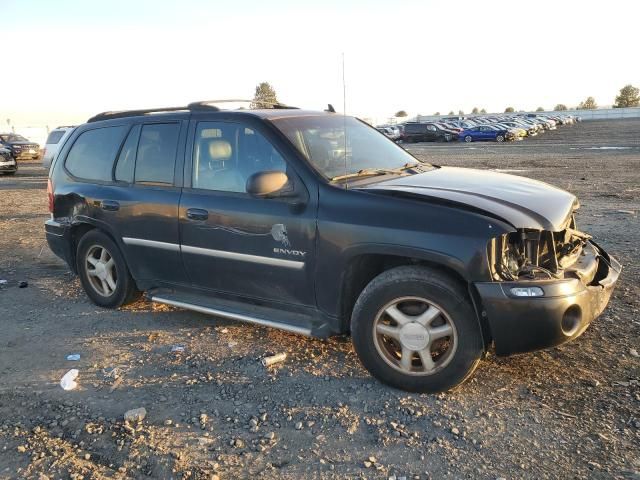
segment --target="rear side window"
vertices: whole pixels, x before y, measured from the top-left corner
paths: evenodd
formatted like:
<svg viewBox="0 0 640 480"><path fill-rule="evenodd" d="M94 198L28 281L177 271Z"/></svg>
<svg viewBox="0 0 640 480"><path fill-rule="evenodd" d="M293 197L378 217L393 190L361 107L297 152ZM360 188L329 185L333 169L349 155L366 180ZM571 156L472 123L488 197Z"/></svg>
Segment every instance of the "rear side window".
<svg viewBox="0 0 640 480"><path fill-rule="evenodd" d="M150 184L172 185L174 180L174 170L179 131L179 124L175 123L168 124L155 124L143 125L138 145L135 172L135 183Z"/></svg>
<svg viewBox="0 0 640 480"><path fill-rule="evenodd" d="M85 131L79 135L68 154L65 163L66 169L73 175L79 178L90 180L112 181L112 171L115 158L127 130L127 126L114 126Z"/></svg>
<svg viewBox="0 0 640 480"><path fill-rule="evenodd" d="M57 144L64 135L66 131L60 130L55 130L57 131L52 131L49 135L45 143L49 145L53 144Z"/></svg>
<svg viewBox="0 0 640 480"><path fill-rule="evenodd" d="M136 151L138 144L138 140L141 127L140 125L135 125L131 130L125 142L118 158L115 173L115 180L129 183L133 182L134 171Z"/></svg>

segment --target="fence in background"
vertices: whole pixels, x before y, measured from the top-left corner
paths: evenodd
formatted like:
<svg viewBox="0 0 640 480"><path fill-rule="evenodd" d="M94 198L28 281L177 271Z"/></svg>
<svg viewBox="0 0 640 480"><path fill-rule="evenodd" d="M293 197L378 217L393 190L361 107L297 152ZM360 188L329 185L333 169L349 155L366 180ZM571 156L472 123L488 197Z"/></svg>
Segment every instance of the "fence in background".
<svg viewBox="0 0 640 480"><path fill-rule="evenodd" d="M640 118L640 107L634 107L630 108L607 108L591 110L570 110L555 112L557 111L533 112L523 112L526 113L551 114L566 114L579 116L584 120L598 120L615 119L636 118ZM422 115L407 120L412 121L425 122L438 120L444 117L453 117L458 115L443 115L437 116L433 115L429 116ZM473 118L475 114L463 115L468 118ZM499 113L493 113L493 115L499 115Z"/></svg>

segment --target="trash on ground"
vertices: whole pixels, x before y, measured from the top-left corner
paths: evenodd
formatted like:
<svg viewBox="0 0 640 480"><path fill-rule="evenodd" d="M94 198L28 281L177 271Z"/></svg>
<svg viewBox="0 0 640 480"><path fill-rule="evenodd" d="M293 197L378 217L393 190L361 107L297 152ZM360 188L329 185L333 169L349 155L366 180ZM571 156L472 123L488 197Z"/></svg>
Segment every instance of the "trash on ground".
<svg viewBox="0 0 640 480"><path fill-rule="evenodd" d="M171 348L171 352L174 353L180 353L184 352L185 348L183 345L173 345Z"/></svg>
<svg viewBox="0 0 640 480"><path fill-rule="evenodd" d="M113 367L111 368L103 369L103 373L106 378L109 378L116 379L124 373L122 369L119 367Z"/></svg>
<svg viewBox="0 0 640 480"><path fill-rule="evenodd" d="M66 360L71 361L76 361L80 360L81 356L80 354L69 354L68 356L67 354Z"/></svg>
<svg viewBox="0 0 640 480"><path fill-rule="evenodd" d="M268 367L277 363L283 362L287 357L287 353L281 353L275 355L269 356L262 358L261 362L262 362L263 366Z"/></svg>
<svg viewBox="0 0 640 480"><path fill-rule="evenodd" d="M0 279L0 285L3 285L8 283L9 282L5 279Z"/></svg>
<svg viewBox="0 0 640 480"><path fill-rule="evenodd" d="M122 383L123 379L123 377L118 377L111 386L109 392L110 393L111 393Z"/></svg>
<svg viewBox="0 0 640 480"><path fill-rule="evenodd" d="M143 421L146 416L147 412L145 408L141 407L136 409L128 410L124 415L124 420L128 422L139 422Z"/></svg>
<svg viewBox="0 0 640 480"><path fill-rule="evenodd" d="M60 385L63 389L68 391L73 390L78 386L76 380L79 374L79 370L75 369L71 369L64 375L60 381Z"/></svg>
<svg viewBox="0 0 640 480"><path fill-rule="evenodd" d="M236 346L238 342L232 341L228 343L228 347L232 348Z"/></svg>
<svg viewBox="0 0 640 480"><path fill-rule="evenodd" d="M18 288L26 288L28 286L28 282L26 281L20 281L18 286L20 287Z"/></svg>

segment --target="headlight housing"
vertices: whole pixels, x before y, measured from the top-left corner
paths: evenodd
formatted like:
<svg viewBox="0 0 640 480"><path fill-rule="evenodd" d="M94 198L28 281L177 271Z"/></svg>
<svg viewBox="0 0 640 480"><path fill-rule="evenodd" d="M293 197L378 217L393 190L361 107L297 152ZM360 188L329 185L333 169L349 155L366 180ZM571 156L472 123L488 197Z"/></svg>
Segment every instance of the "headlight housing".
<svg viewBox="0 0 640 480"><path fill-rule="evenodd" d="M568 228L559 232L523 229L502 235L491 240L488 245L488 259L492 278L497 281L509 281L562 278L564 269L574 264L577 260L583 248L590 236L575 229L575 222L572 218Z"/></svg>

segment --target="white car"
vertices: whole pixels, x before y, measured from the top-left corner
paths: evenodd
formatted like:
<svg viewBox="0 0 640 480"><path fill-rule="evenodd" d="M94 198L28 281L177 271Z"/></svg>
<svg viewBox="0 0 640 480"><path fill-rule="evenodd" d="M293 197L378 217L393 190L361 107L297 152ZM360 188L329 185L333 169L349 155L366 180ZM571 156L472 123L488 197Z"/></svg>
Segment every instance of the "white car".
<svg viewBox="0 0 640 480"><path fill-rule="evenodd" d="M44 168L49 169L57 153L71 133L72 133L76 126L61 126L51 131L48 136L45 146L43 155L42 164Z"/></svg>

